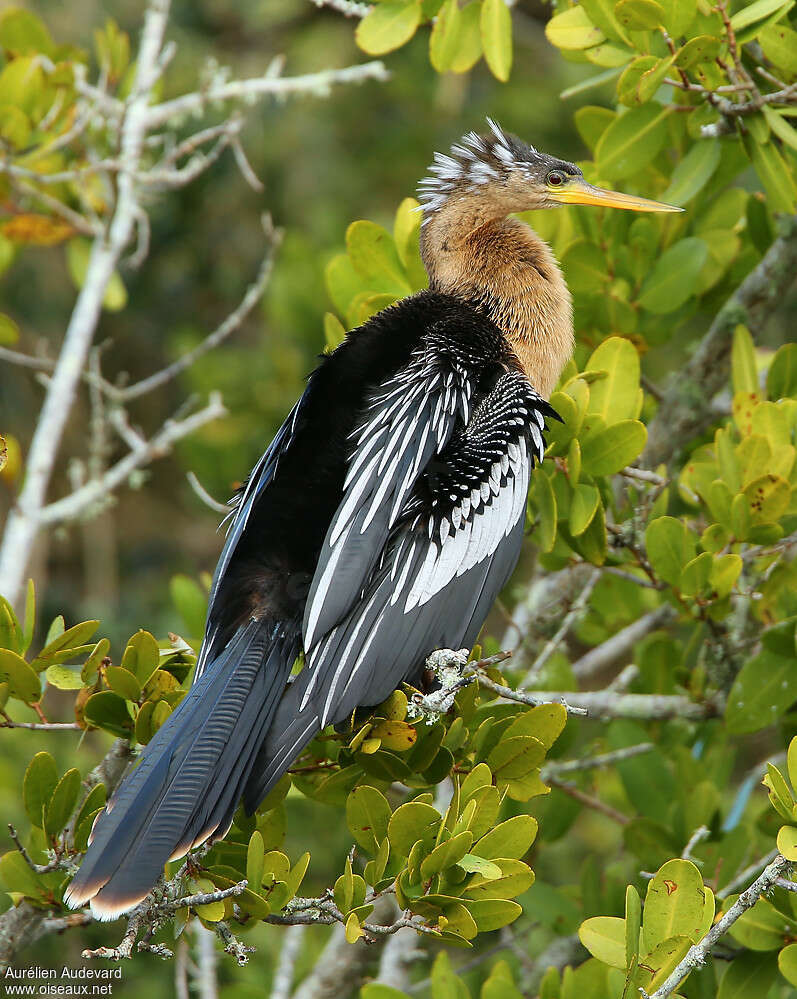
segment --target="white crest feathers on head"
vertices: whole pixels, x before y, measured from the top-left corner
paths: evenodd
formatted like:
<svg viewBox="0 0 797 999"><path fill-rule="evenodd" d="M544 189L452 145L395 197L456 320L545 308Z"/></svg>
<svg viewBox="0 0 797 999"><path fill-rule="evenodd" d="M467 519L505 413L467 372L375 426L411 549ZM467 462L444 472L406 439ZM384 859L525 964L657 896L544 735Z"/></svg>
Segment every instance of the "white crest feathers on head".
<svg viewBox="0 0 797 999"><path fill-rule="evenodd" d="M491 181L498 180L512 169L521 165L517 158L516 146L509 135L491 117L486 118L491 135L481 136L474 131L469 132L457 143L452 146L449 155L436 153L428 175L418 185L418 195L422 210L426 216L425 222L444 205L452 193L459 188L474 191ZM533 152L537 152L532 147L528 147Z"/></svg>

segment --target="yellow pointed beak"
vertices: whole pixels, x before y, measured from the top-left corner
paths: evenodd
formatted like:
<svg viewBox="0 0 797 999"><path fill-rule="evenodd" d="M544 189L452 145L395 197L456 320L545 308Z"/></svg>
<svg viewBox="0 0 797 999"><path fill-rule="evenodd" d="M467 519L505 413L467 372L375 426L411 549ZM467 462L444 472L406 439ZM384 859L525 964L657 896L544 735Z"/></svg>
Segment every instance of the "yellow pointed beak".
<svg viewBox="0 0 797 999"><path fill-rule="evenodd" d="M595 187L581 178L573 177L568 179L566 186L559 188L548 187L549 196L555 201L565 204L579 204L604 206L642 212L682 212L681 208L643 198Z"/></svg>

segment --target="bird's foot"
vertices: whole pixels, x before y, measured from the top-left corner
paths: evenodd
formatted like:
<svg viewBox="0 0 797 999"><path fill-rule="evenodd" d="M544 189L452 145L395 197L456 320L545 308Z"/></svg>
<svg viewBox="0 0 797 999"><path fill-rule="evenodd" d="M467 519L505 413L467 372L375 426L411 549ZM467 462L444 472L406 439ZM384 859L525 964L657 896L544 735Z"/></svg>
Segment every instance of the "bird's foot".
<svg viewBox="0 0 797 999"><path fill-rule="evenodd" d="M449 711L459 690L468 685L475 679L474 675L463 676L463 673L468 663L469 650L465 649L458 650L442 649L432 652L425 662L425 674L429 679L429 688L434 683L436 689L426 694L417 694L411 699L410 706L414 715L436 717Z"/></svg>

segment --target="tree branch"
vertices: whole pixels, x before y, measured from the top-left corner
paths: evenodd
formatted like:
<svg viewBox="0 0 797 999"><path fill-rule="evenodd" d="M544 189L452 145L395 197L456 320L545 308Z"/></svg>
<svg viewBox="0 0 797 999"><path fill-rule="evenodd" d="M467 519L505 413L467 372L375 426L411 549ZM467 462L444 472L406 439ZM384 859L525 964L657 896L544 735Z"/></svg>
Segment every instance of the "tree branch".
<svg viewBox="0 0 797 999"><path fill-rule="evenodd" d="M148 441L133 449L122 459L106 471L101 478L92 480L69 495L46 506L38 514L38 524L53 524L80 517L88 508L107 499L111 492L127 479L134 470L168 453L174 444L207 423L224 415L226 411L218 393L212 393L207 407L180 421L170 420Z"/></svg>
<svg viewBox="0 0 797 999"><path fill-rule="evenodd" d="M615 664L622 658L630 653L634 645L643 637L669 621L675 616L674 608L668 604L663 605L646 614L582 656L574 662L572 667L574 675L581 681L592 677Z"/></svg>
<svg viewBox="0 0 797 999"><path fill-rule="evenodd" d="M232 101L250 103L267 96L282 97L303 94L325 97L329 95L332 87L337 85L359 83L369 80L384 82L390 77L382 61L372 61L364 64L337 69L330 69L294 77L263 76L211 85L207 89L190 93L150 107L147 118L147 124L150 129L156 129L178 118L202 112L210 104Z"/></svg>
<svg viewBox="0 0 797 999"><path fill-rule="evenodd" d="M648 440L642 459L647 466L652 467L674 458L684 443L694 439L713 419L711 400L727 382L734 329L740 324L748 326L755 337L765 322L781 303L785 293L793 283L797 269L797 215L781 220L781 232L758 265L748 275L719 311L690 359L673 377L655 416L648 427Z"/></svg>
<svg viewBox="0 0 797 999"><path fill-rule="evenodd" d="M255 279L248 287L238 307L218 326L195 347L184 354L169 366L127 387L118 390L118 400L124 402L138 398L167 383L189 368L203 355L219 345L238 329L261 298L268 284L273 269L274 259L282 239L282 231L274 229L270 216L264 214L262 222L267 242L267 249Z"/></svg>

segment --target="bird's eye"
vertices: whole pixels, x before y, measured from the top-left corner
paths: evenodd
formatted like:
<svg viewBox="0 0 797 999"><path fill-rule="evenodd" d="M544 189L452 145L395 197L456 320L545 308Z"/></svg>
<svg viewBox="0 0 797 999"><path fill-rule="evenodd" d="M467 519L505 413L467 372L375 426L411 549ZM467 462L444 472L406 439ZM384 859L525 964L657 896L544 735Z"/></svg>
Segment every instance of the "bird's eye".
<svg viewBox="0 0 797 999"><path fill-rule="evenodd" d="M563 185L564 180L563 176L560 172L553 171L548 174L547 181L548 185L555 187Z"/></svg>

